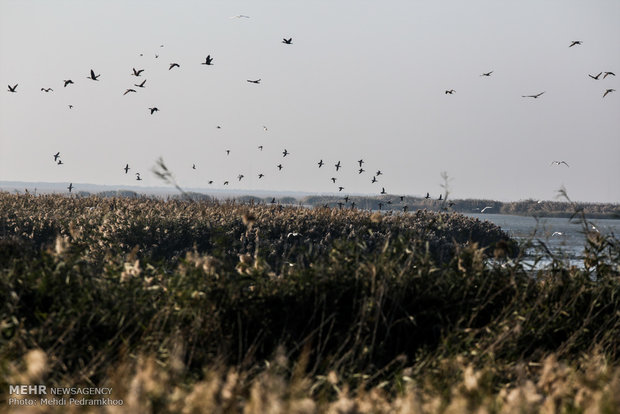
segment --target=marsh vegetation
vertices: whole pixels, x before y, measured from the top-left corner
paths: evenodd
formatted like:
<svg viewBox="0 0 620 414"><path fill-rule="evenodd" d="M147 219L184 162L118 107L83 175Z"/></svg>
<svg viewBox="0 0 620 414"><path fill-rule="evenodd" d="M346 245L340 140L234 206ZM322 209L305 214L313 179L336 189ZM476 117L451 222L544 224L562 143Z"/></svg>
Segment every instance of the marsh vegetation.
<svg viewBox="0 0 620 414"><path fill-rule="evenodd" d="M385 214L354 210L151 199L13 195L0 193L0 362L2 389L13 383L43 383L60 386L96 385L113 387L115 397L126 401L120 412L370 413L375 412L535 412L548 410L612 412L620 403L620 244L616 237L588 231L583 266L575 267L549 256L549 266L533 271L521 262L519 247L496 226L457 214L425 211Z"/></svg>

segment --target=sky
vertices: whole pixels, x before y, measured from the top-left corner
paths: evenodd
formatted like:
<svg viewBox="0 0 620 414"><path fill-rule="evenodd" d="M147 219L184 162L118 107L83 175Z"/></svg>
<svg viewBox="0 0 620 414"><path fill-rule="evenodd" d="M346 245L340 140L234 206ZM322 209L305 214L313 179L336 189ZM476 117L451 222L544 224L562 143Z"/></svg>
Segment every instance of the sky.
<svg viewBox="0 0 620 414"><path fill-rule="evenodd" d="M527 199L554 200L563 186L573 201L620 203L620 0L443 0L314 0L180 1L0 0L0 181L52 182L152 186L165 185L151 171L160 156L184 188L292 191L329 193L370 194L434 195L444 192L442 173L447 174L450 198L480 198L512 201ZM607 71L619 74L595 80L587 76ZM208 54L214 58L212 66L200 65ZM101 75L98 81L87 79L91 69ZM132 76L132 68L145 69L140 77ZM52 160L60 151L63 166ZM293 37L292 45L283 44L281 39ZM17 85L16 93L8 92L7 85ZM545 91L538 99L522 98ZM551 165L552 161L565 161L570 165ZM342 169L336 173L334 164L340 160ZM146 78L145 88L133 87ZM606 89L619 89L602 98ZM366 170L359 175L358 159ZM370 182L379 169L378 183ZM569 48L574 39L584 43ZM122 95L128 87L138 91ZM75 83L63 88L64 79ZM260 85L246 82L261 78ZM168 70L173 61L181 66ZM151 116L149 107L160 109ZM230 18L242 14L250 18Z"/></svg>

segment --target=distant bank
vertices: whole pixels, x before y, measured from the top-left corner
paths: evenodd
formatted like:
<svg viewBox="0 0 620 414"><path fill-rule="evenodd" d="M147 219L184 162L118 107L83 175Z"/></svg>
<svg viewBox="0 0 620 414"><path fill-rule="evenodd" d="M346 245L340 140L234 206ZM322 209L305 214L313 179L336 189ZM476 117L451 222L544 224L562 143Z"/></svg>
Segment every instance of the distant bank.
<svg viewBox="0 0 620 414"><path fill-rule="evenodd" d="M195 199L232 200L239 202L294 204L316 207L375 210L401 212L427 209L431 211L452 211L462 213L501 214L541 217L570 217L581 210L590 219L620 219L620 203L596 203L536 200L531 199L509 202L484 199L441 199L389 194L374 196L368 195L324 194L303 192L258 190L188 188L185 195ZM105 197L137 197L148 196L177 198L183 196L172 187L163 187L115 186L73 183L75 196L86 196L95 195ZM63 193L69 194L66 183L0 181L0 191L36 194Z"/></svg>

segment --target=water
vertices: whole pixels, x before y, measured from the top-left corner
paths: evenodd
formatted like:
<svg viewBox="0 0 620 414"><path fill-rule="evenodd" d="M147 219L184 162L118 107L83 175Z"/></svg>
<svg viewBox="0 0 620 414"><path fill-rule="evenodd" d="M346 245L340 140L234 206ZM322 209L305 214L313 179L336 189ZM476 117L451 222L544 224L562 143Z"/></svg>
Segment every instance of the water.
<svg viewBox="0 0 620 414"><path fill-rule="evenodd" d="M582 258L586 241L582 222L578 220L565 218L542 218L536 219L532 217L498 214L466 214L468 216L482 220L486 220L499 226L511 237L520 242L533 240L536 245L538 240L542 241L555 255L562 257L572 265L583 267ZM616 237L620 237L620 219L598 219L596 220L588 220L589 228L606 235L613 233ZM525 254L534 254L532 250ZM550 262L545 260L541 265Z"/></svg>

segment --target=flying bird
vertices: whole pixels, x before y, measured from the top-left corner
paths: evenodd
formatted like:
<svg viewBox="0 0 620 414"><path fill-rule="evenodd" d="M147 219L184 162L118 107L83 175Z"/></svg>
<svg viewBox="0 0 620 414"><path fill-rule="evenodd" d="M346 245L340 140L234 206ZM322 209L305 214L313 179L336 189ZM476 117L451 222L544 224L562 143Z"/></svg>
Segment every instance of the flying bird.
<svg viewBox="0 0 620 414"><path fill-rule="evenodd" d="M445 90L445 94L452 94L456 92L454 89L450 89L452 90Z"/></svg>
<svg viewBox="0 0 620 414"><path fill-rule="evenodd" d="M90 76L86 78L91 79L94 81L98 81L98 79L100 76L100 74L98 75L95 74L94 70L91 69L90 72Z"/></svg>
<svg viewBox="0 0 620 414"><path fill-rule="evenodd" d="M243 174L239 174L238 177L238 181L241 181L244 176Z"/></svg>
<svg viewBox="0 0 620 414"><path fill-rule="evenodd" d="M371 179L371 183L373 183L377 182L376 176L373 176L372 181Z"/></svg>
<svg viewBox="0 0 620 414"><path fill-rule="evenodd" d="M588 76L595 80L599 80L600 75L604 72L600 72L600 73L595 76L594 76L590 74L588 74Z"/></svg>
<svg viewBox="0 0 620 414"><path fill-rule="evenodd" d="M365 170L362 168L361 167L358 171L358 174L362 174Z"/></svg>
<svg viewBox="0 0 620 414"><path fill-rule="evenodd" d="M336 178L334 177L332 177L331 180L334 184L336 182Z"/></svg>
<svg viewBox="0 0 620 414"><path fill-rule="evenodd" d="M339 187L339 191L340 193L343 189L344 191L344 187L340 186Z"/></svg>
<svg viewBox="0 0 620 414"><path fill-rule="evenodd" d="M615 89L607 89L604 94L603 97L603 98L608 94L615 91Z"/></svg>
<svg viewBox="0 0 620 414"><path fill-rule="evenodd" d="M71 182L67 188L71 194L73 188L74 188L72 184Z"/></svg>
<svg viewBox="0 0 620 414"><path fill-rule="evenodd" d="M19 84L15 84L12 88L9 84L8 87L8 91L14 93L16 93L16 89L18 85Z"/></svg>
<svg viewBox="0 0 620 414"><path fill-rule="evenodd" d="M70 80L63 80L64 84L64 87L66 87L70 84L74 84L74 82L73 81L69 79Z"/></svg>
<svg viewBox="0 0 620 414"><path fill-rule="evenodd" d="M285 157L289 154L290 154L285 148L283 152L283 157Z"/></svg>
<svg viewBox="0 0 620 414"><path fill-rule="evenodd" d="M48 92L53 91L53 89L51 88L41 88L41 91L43 91L47 93Z"/></svg>
<svg viewBox="0 0 620 414"><path fill-rule="evenodd" d="M250 18L250 16L244 15L235 15L237 16L233 16L229 17L232 19L235 18L239 19L240 18Z"/></svg>
<svg viewBox="0 0 620 414"><path fill-rule="evenodd" d="M54 161L57 161L60 156L60 152L58 152L52 156L54 156Z"/></svg>
<svg viewBox="0 0 620 414"><path fill-rule="evenodd" d="M209 180L208 183L209 185L213 184L214 181L213 180Z"/></svg>
<svg viewBox="0 0 620 414"><path fill-rule="evenodd" d="M137 77L141 76L141 74L144 70L145 69L136 70L134 67L133 69L133 73L131 74Z"/></svg>
<svg viewBox="0 0 620 414"><path fill-rule="evenodd" d="M553 162L549 165L556 165L560 166L558 165L565 164L568 168L569 166L567 162L562 160L563 161L551 161Z"/></svg>
<svg viewBox="0 0 620 414"><path fill-rule="evenodd" d="M194 164L192 164L192 169L196 170L196 165Z"/></svg>
<svg viewBox="0 0 620 414"><path fill-rule="evenodd" d="M261 152L263 149L263 145L259 145L258 148Z"/></svg>
<svg viewBox="0 0 620 414"><path fill-rule="evenodd" d="M137 91L133 89L126 89L126 91L122 94L125 95L131 92L135 93Z"/></svg>
<svg viewBox="0 0 620 414"><path fill-rule="evenodd" d="M582 43L583 42L578 40L576 41L572 41L570 45L569 44L569 48L574 46L577 45L581 45Z"/></svg>
<svg viewBox="0 0 620 414"><path fill-rule="evenodd" d="M387 193L384 187L382 187L382 190L380 194L385 195L383 194L387 194Z"/></svg>
<svg viewBox="0 0 620 414"><path fill-rule="evenodd" d="M209 55L207 55L206 59L205 57L205 62L204 62L200 64L207 65L213 65L213 58Z"/></svg>
<svg viewBox="0 0 620 414"><path fill-rule="evenodd" d="M379 169L375 175L377 176L382 175L382 173Z"/></svg>
<svg viewBox="0 0 620 414"><path fill-rule="evenodd" d="M230 151L228 148L226 151L227 155L231 154L230 153Z"/></svg>
<svg viewBox="0 0 620 414"><path fill-rule="evenodd" d="M169 67L169 71L170 70L175 67L179 67L181 66L177 63L171 63Z"/></svg>
<svg viewBox="0 0 620 414"><path fill-rule="evenodd" d="M256 84L260 84L261 80L262 79L258 79L256 80L247 80L247 82Z"/></svg>
<svg viewBox="0 0 620 414"><path fill-rule="evenodd" d="M608 76L616 76L615 73L611 72L604 72L604 74L603 79L604 79Z"/></svg>
<svg viewBox="0 0 620 414"><path fill-rule="evenodd" d="M290 45L291 43L292 45L292 38L286 39L287 38L283 38L282 43Z"/></svg>
<svg viewBox="0 0 620 414"><path fill-rule="evenodd" d="M324 164L323 160L321 159L318 163L318 167L321 168Z"/></svg>
<svg viewBox="0 0 620 414"><path fill-rule="evenodd" d="M73 107L73 105L68 105L69 109L72 109Z"/></svg>
<svg viewBox="0 0 620 414"><path fill-rule="evenodd" d="M479 212L484 213L486 210L494 208L491 206L486 206Z"/></svg>
<svg viewBox="0 0 620 414"><path fill-rule="evenodd" d="M125 165L124 169L126 175L130 169L129 165L127 163L126 166Z"/></svg>
<svg viewBox="0 0 620 414"><path fill-rule="evenodd" d="M258 177L260 179L264 177L264 174L260 173L259 172Z"/></svg>
<svg viewBox="0 0 620 414"><path fill-rule="evenodd" d="M526 97L533 98L535 99L539 97L546 92L544 92L543 90L543 92L533 95L526 95L521 97Z"/></svg>
<svg viewBox="0 0 620 414"><path fill-rule="evenodd" d="M57 165L63 165L64 164L62 160L60 158L57 162Z"/></svg>
<svg viewBox="0 0 620 414"><path fill-rule="evenodd" d="M267 126L263 125L263 127L264 131L268 131L268 130Z"/></svg>
<svg viewBox="0 0 620 414"><path fill-rule="evenodd" d="M361 159L357 161L361 169L363 163L365 162L363 161L365 160Z"/></svg>
<svg viewBox="0 0 620 414"><path fill-rule="evenodd" d="M145 86L144 87L146 80L145 78L140 84L134 84L135 88L136 87L144 88Z"/></svg>
<svg viewBox="0 0 620 414"><path fill-rule="evenodd" d="M442 198L442 195L441 193L438 199L438 201L440 201L444 198Z"/></svg>
<svg viewBox="0 0 620 414"><path fill-rule="evenodd" d="M339 170L341 167L340 162L339 160L337 164L335 164L336 171L340 171Z"/></svg>
<svg viewBox="0 0 620 414"><path fill-rule="evenodd" d="M135 173L136 175L136 179L137 181L141 181L142 179L140 175L140 173Z"/></svg>
<svg viewBox="0 0 620 414"><path fill-rule="evenodd" d="M153 108L147 108L150 110L150 114L153 115L155 111L156 112L160 110L156 107L151 107Z"/></svg>
<svg viewBox="0 0 620 414"><path fill-rule="evenodd" d="M278 164L277 167L279 170L282 170L283 167L282 164Z"/></svg>
<svg viewBox="0 0 620 414"><path fill-rule="evenodd" d="M223 185L227 185L230 183L228 181L224 181Z"/></svg>
<svg viewBox="0 0 620 414"><path fill-rule="evenodd" d="M430 195L428 191L426 195L424 198L426 199L430 199Z"/></svg>
<svg viewBox="0 0 620 414"><path fill-rule="evenodd" d="M491 72L484 73L479 76L490 77L493 72L494 71L489 71Z"/></svg>

